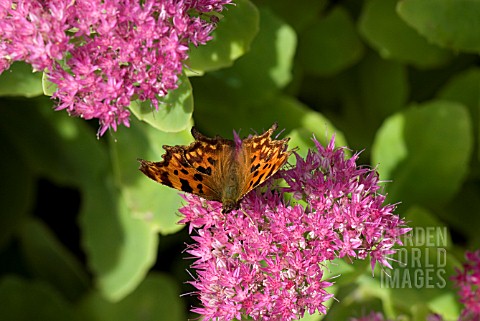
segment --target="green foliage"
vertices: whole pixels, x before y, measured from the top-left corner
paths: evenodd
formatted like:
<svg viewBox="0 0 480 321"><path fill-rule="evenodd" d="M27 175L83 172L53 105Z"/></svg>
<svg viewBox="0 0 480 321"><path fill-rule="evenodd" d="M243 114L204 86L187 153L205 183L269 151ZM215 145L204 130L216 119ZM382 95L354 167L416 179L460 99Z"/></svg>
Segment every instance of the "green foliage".
<svg viewBox="0 0 480 321"><path fill-rule="evenodd" d="M300 64L304 67L305 71L320 76L327 76L336 74L351 66L360 60L364 51L364 47L359 37L352 19L346 11L340 7L329 12L327 16L312 23L301 35L298 51L298 56ZM335 33L335 37L330 36Z"/></svg>
<svg viewBox="0 0 480 321"><path fill-rule="evenodd" d="M2 303L0 306L0 319L5 320L25 321L34 320L45 320L60 321L67 320L78 321L82 320L75 312L74 308L59 292L54 289L47 283L40 281L34 281L23 279L15 276L5 275L0 281L0 299Z"/></svg>
<svg viewBox="0 0 480 321"><path fill-rule="evenodd" d="M478 15L480 11L480 3L476 1L462 0L439 0L434 2L427 0L403 0L398 3L397 10L400 16L410 25L428 40L443 47L457 51L480 53L480 35L472 30L478 30L480 26Z"/></svg>
<svg viewBox="0 0 480 321"><path fill-rule="evenodd" d="M46 281L61 292L70 300L78 300L89 287L88 277L77 258L72 255L63 245L57 241L51 231L40 220L33 218L28 218L23 222L23 226L20 228L19 239L21 243L24 257L33 275Z"/></svg>
<svg viewBox="0 0 480 321"><path fill-rule="evenodd" d="M41 80L43 75L39 73L33 73L31 66L28 65L22 62L15 62L9 69L8 71L4 72L0 78L0 96L10 96L33 97L41 95L43 91Z"/></svg>
<svg viewBox="0 0 480 321"><path fill-rule="evenodd" d="M326 265L326 275L337 283L331 290L338 301L331 301L328 316L308 315L303 320L344 320L376 309L392 319L401 315L406 320L423 320L431 312L441 313L446 319L456 319L461 308L449 278L462 259L464 250L480 248L480 71L478 67L480 3L466 0L377 0L333 1L239 0L223 12L211 42L204 46L192 47L177 89L163 98L156 113L150 102L132 101L130 125L96 138L98 124L53 111L54 101L38 95L54 92L45 81L26 64L16 63L0 76L0 137L2 157L0 197L3 205L0 217L0 320L187 320L187 307L200 305L189 296L179 297L180 293L190 293L188 269L191 260L185 260L184 245L193 242L182 228L177 210L184 202L177 192L146 178L138 169L138 158L160 162L164 145L190 144L190 127L195 124L204 134L232 138L233 128L243 136L269 128L275 120L301 156L312 146L312 134L325 145L335 133L336 145L361 150L360 161L377 169L390 203L399 203L397 211L414 229L414 239L404 241L406 253L420 255L420 261L405 256L406 267L392 260L393 270L377 271L372 279L369 261L341 261ZM446 243L428 247L417 232L431 230L437 239L447 230ZM433 272L434 287L415 287L414 281ZM392 277L388 282L403 281L405 286L384 288L386 272ZM426 262L441 262L432 268ZM403 279L395 279L399 270Z"/></svg>
<svg viewBox="0 0 480 321"><path fill-rule="evenodd" d="M372 0L365 2L359 22L359 30L369 44L385 59L391 59L413 65L422 68L429 68L439 66L445 63L451 54L449 52L429 43L426 39L419 35L417 31L409 27L405 21L398 15L395 9L398 0Z"/></svg>
<svg viewBox="0 0 480 321"><path fill-rule="evenodd" d="M250 50L250 44L257 34L259 29L259 16L258 9L248 0L235 1L235 8L231 8L223 12L224 15L219 22L216 29L212 34L213 39L204 46L195 47L191 46L191 52L189 56L187 73L191 76L196 76L204 74L205 72L212 71L231 66L235 60L243 55Z"/></svg>
<svg viewBox="0 0 480 321"><path fill-rule="evenodd" d="M117 303L112 303L94 292L89 293L80 303L78 309L81 314L93 321L122 321L139 320L152 321L161 320L182 321L186 320L185 312L185 308L182 303L178 298L180 294L178 285L169 276L158 273L151 273L141 282L136 291L127 296L121 301Z"/></svg>
<svg viewBox="0 0 480 321"><path fill-rule="evenodd" d="M189 81L187 77L182 75L179 80L177 88L160 99L158 111L157 112L149 101L141 102L137 100L132 102L130 109L137 118L147 123L158 130L166 132L178 132L184 130L190 125L193 111L193 102L192 89Z"/></svg>
<svg viewBox="0 0 480 321"><path fill-rule="evenodd" d="M382 165L379 170L382 178L394 180L395 184L389 185L389 194L390 200L402 200L402 206L408 206L419 204L433 206L442 205L451 200L458 191L466 176L472 149L472 140L471 119L465 107L459 103L439 100L411 107L403 112L389 117L379 130L373 148L372 161ZM444 161L436 162L432 160L432 155Z"/></svg>

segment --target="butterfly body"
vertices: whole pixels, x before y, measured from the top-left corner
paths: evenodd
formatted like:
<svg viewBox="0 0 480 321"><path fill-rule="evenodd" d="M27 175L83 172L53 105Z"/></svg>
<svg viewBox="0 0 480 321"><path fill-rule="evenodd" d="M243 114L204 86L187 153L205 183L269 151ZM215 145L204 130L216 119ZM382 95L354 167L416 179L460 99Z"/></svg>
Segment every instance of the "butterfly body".
<svg viewBox="0 0 480 321"><path fill-rule="evenodd" d="M288 138L273 141L270 137L277 126L276 122L269 130L260 135L256 135L240 140L233 141L217 136L213 138L206 137L193 127L191 132L196 141L187 146L163 146L166 152L161 162L154 162L139 160L141 164L140 169L145 175L162 184L179 190L197 195L207 199L221 202L224 214L239 208L239 203L244 196L278 171L286 162L292 151L287 151Z"/></svg>

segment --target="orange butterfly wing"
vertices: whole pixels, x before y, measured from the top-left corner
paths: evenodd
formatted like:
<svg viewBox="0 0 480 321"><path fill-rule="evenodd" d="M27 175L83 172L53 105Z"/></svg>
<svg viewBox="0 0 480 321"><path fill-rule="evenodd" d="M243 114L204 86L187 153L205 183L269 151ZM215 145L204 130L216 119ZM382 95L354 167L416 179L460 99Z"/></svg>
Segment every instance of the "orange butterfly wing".
<svg viewBox="0 0 480 321"><path fill-rule="evenodd" d="M261 135L244 139L242 143L242 148L245 154L248 158L248 165L245 170L247 179L241 195L245 195L260 185L277 172L287 161L292 151L287 151L289 138L285 138L280 140L272 140L271 136L277 128L277 123L274 123L271 128Z"/></svg>
<svg viewBox="0 0 480 321"><path fill-rule="evenodd" d="M215 178L216 168L220 162L219 158L231 148L234 142L219 137L213 138L209 138L200 134L193 126L192 134L196 141L187 146L163 146L166 153L162 156L163 160L160 162L152 162L140 159L140 170L148 177L162 184L181 191L197 195L209 200L221 201L221 192L218 187L219 184Z"/></svg>

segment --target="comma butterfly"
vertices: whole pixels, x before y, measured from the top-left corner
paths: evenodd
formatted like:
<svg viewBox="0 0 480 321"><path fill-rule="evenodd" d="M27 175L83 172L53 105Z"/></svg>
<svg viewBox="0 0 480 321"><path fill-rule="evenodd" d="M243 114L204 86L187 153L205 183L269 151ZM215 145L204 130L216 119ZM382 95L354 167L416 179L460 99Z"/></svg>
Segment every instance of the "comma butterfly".
<svg viewBox="0 0 480 321"><path fill-rule="evenodd" d="M277 172L286 162L292 151L287 151L289 138L277 140L270 137L277 128L277 123L274 123L271 128L260 135L255 135L242 139L229 140L218 136L211 138L204 136L194 126L191 131L195 141L187 146L163 146L166 152L162 157L163 161L153 162L139 159L141 171L150 178L162 184L188 193L192 193L208 200L221 201L223 208L222 213L227 213L239 208L239 204L242 198Z"/></svg>

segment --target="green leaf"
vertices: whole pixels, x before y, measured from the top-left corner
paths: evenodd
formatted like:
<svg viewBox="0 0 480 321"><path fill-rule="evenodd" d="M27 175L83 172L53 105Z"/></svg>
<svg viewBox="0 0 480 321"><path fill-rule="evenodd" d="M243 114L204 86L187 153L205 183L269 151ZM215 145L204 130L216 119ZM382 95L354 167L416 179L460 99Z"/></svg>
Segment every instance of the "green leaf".
<svg viewBox="0 0 480 321"><path fill-rule="evenodd" d="M457 103L445 101L432 101L422 105L414 106L408 110L390 117L378 131L374 144L372 153L373 163L378 163L382 180L394 180L387 186L389 195L391 201L400 201L406 206L417 203L428 206L440 206L452 198L458 191L465 178L472 149L472 137L471 120L464 106Z"/></svg>
<svg viewBox="0 0 480 321"><path fill-rule="evenodd" d="M191 71L187 71L187 75L192 76L202 74L207 71L211 71L226 67L231 66L235 60L249 51L251 43L257 34L259 29L259 13L257 8L249 0L236 0L234 6L227 6L223 12L224 16L219 21L216 28L212 34L213 39L206 44L197 47L191 46L189 54L189 59L186 63Z"/></svg>
<svg viewBox="0 0 480 321"><path fill-rule="evenodd" d="M408 74L405 66L396 62L382 59L375 54L368 54L359 66L359 73L358 84L360 87L360 99L363 109L373 124L375 128L387 117L398 111L404 107L408 99L409 91Z"/></svg>
<svg viewBox="0 0 480 321"><path fill-rule="evenodd" d="M365 150L360 156L367 158L371 151L371 143L376 132L385 118L404 108L408 98L409 87L406 67L394 61L381 59L375 52L369 52L362 61L349 72L344 73L333 80L331 85L337 93L338 98L343 104L343 113L339 114L336 110L329 115L337 126L343 129L349 139L350 147L359 150Z"/></svg>
<svg viewBox="0 0 480 321"><path fill-rule="evenodd" d="M480 35L477 30L480 30L480 2L468 0L439 0L435 1L427 0L403 0L398 3L397 10L400 16L411 26L430 41L443 47L452 49L456 51L460 51L480 53Z"/></svg>
<svg viewBox="0 0 480 321"><path fill-rule="evenodd" d="M351 66L360 60L364 52L364 48L358 36L353 21L347 12L339 6L321 20L318 20L303 32L300 36L299 42L298 57L301 64L305 69L306 72L322 76L327 76L335 74Z"/></svg>
<svg viewBox="0 0 480 321"><path fill-rule="evenodd" d="M382 303L382 307L386 316L393 318L395 313L391 296L395 293L392 289L381 285L381 278L372 278L371 273L366 273L357 280L358 288L353 292L349 294L349 300L363 302L361 301L376 303L376 299L380 299ZM354 304L359 304L356 302L351 302ZM379 309L374 310L378 311Z"/></svg>
<svg viewBox="0 0 480 321"><path fill-rule="evenodd" d="M83 202L80 215L80 225L83 231L83 245L88 255L89 264L96 278L97 285L103 296L112 301L118 301L134 290L143 279L155 261L156 257L158 237L145 219L134 217L123 200L107 179L101 180L85 189Z"/></svg>
<svg viewBox="0 0 480 321"><path fill-rule="evenodd" d="M456 320L459 316L462 308L459 303L457 294L452 291L443 291L443 293L434 298L428 302L428 306L431 311L440 315L446 320ZM425 319L420 320L426 320Z"/></svg>
<svg viewBox="0 0 480 321"><path fill-rule="evenodd" d="M338 290L335 297L337 301L332 306L325 319L330 321L335 320L349 320L353 317L363 317L371 311L375 311L388 310L388 304L383 306L381 300L385 298L384 302L388 300L388 295L389 289L381 289L376 279L372 279L371 274L368 276L364 275L360 277L358 281L342 287Z"/></svg>
<svg viewBox="0 0 480 321"><path fill-rule="evenodd" d="M52 102L45 97L26 101L21 105L10 109L7 103L0 107L2 114L2 126L6 134L32 170L36 173L47 177L62 184L77 185L96 180L104 175L108 167L108 158L102 143L95 138L95 132L90 129L85 121L77 118L73 118L63 111L56 112L52 110Z"/></svg>
<svg viewBox="0 0 480 321"><path fill-rule="evenodd" d="M41 106L39 110L42 115L48 122L49 127L53 130L61 154L57 155L65 167L65 175L71 179L75 178L76 184L83 186L97 183L98 179L103 177L109 172L110 164L106 149L102 142L96 138L95 132L88 125L83 119L71 117L63 111L55 112L45 106Z"/></svg>
<svg viewBox="0 0 480 321"><path fill-rule="evenodd" d="M296 44L296 35L292 28L286 24L267 9L260 9L260 30L257 36L253 41L250 52L238 59L232 67L210 73L212 77L224 83L231 88L241 92L241 96L264 96L272 93L285 86L291 79L291 70ZM216 94L221 93L217 88L212 88Z"/></svg>
<svg viewBox="0 0 480 321"><path fill-rule="evenodd" d="M436 247L444 249L451 249L453 243L452 242L451 236L446 225L441 221L431 212L424 208L417 206L411 206L404 214L404 219L408 222L408 226L413 229L409 234L410 240L405 241L405 246L416 247ZM407 236L403 238L407 239Z"/></svg>
<svg viewBox="0 0 480 321"><path fill-rule="evenodd" d="M464 71L452 77L448 83L439 91L438 98L456 101L463 104L468 107L473 119L478 119L479 108L480 104L480 68L475 67Z"/></svg>
<svg viewBox="0 0 480 321"><path fill-rule="evenodd" d="M476 167L480 169L479 162L480 164L480 87L480 68L471 68L451 78L449 82L442 88L438 94L438 98L456 101L465 105L468 109L473 122L474 138L475 136L478 144L475 146L476 152L473 154L477 156L476 163Z"/></svg>
<svg viewBox="0 0 480 321"><path fill-rule="evenodd" d="M68 165L64 160L64 155L62 149L62 145L59 139L48 120L40 113L40 108L48 108L45 104L45 99L27 100L22 106L18 106L11 108L8 101L3 101L1 108L2 118L1 116L2 128L7 137L17 148L22 157L28 165L34 172L65 183L72 183L75 179L74 175L67 175L72 173ZM54 113L50 107L49 112ZM25 130L18 130L21 128Z"/></svg>
<svg viewBox="0 0 480 321"><path fill-rule="evenodd" d="M335 286L347 286L351 284L355 283L358 278L365 274L365 270L366 271L371 274L371 268L369 260L355 260L345 259L335 259L332 261L325 262L326 269L324 270L324 274L323 278L327 280L331 279L335 279ZM341 275L341 277L337 276Z"/></svg>
<svg viewBox="0 0 480 321"><path fill-rule="evenodd" d="M472 213L480 213L480 198L477 196L480 195L480 187L475 179L471 179L463 184L461 190L452 201L438 209L436 213L443 221L448 223L451 228L460 233L464 239L468 242L466 247L471 248L478 248L480 243L480 236L478 232L478 226L480 226L480 215L472 215Z"/></svg>
<svg viewBox="0 0 480 321"><path fill-rule="evenodd" d="M31 320L42 321L62 321L67 320L78 321L82 319L73 309L69 302L64 299L53 289L48 284L30 280L24 280L14 276L4 276L0 281L0 320L31 321Z"/></svg>
<svg viewBox="0 0 480 321"><path fill-rule="evenodd" d="M0 96L12 96L33 97L38 96L43 94L42 81L42 74L39 72L32 72L32 67L24 62L14 62L9 69L4 71L0 76Z"/></svg>
<svg viewBox="0 0 480 321"><path fill-rule="evenodd" d="M42 87L44 95L48 96L52 96L56 91L58 88L58 86L54 83L49 80L48 77L47 73L44 72L42 75Z"/></svg>
<svg viewBox="0 0 480 321"><path fill-rule="evenodd" d="M395 10L397 0L372 0L364 3L364 5L359 22L359 28L362 35L369 44L378 51L381 56L386 59L393 59L405 63L412 64L421 68L430 68L442 65L449 60L450 56L449 52L429 43L412 28L407 25L398 15Z"/></svg>
<svg viewBox="0 0 480 321"><path fill-rule="evenodd" d="M193 139L190 133L190 129L175 133L167 133L159 131L144 123L134 120L130 129L123 128L117 132L116 142L112 142L112 158L114 163L115 179L117 186L121 191L129 209L134 217L141 218L147 222L154 230L164 234L169 234L177 231L183 227L177 223L179 219L177 212L184 200L179 196L180 192L153 181L138 170L139 166L137 158L153 161L161 161L164 151L161 145L188 145Z"/></svg>
<svg viewBox="0 0 480 321"><path fill-rule="evenodd" d="M325 0L310 1L310 0L296 0L293 6L291 1L265 0L261 2L263 6L267 6L282 19L290 25L298 32L310 27L308 26L322 14L323 9L327 7L329 1Z"/></svg>
<svg viewBox="0 0 480 321"><path fill-rule="evenodd" d="M159 99L159 106L157 112L152 106L151 101L146 101L142 102L138 101L131 101L130 109L137 118L160 130L167 132L178 132L184 130L190 126L193 110L193 103L192 88L188 78L183 74L179 79L178 87L174 90L169 92L165 97Z"/></svg>
<svg viewBox="0 0 480 321"><path fill-rule="evenodd" d="M126 297L121 301L116 303L108 302L95 293L93 293L84 300L80 305L80 310L85 315L89 316L92 320L105 321L120 321L143 320L141 321L156 320L183 321L186 320L185 310L179 297L180 295L178 287L174 281L164 274L152 273L141 283L137 289Z"/></svg>
<svg viewBox="0 0 480 321"><path fill-rule="evenodd" d="M87 289L89 285L88 275L83 270L79 261L60 243L42 222L35 219L28 219L23 225L20 231L20 239L24 255L32 273L42 279L49 282L67 298L72 301L78 299Z"/></svg>
<svg viewBox="0 0 480 321"><path fill-rule="evenodd" d="M2 204L2 209L0 217L0 249L3 248L17 231L27 214L33 206L34 190L34 178L30 169L15 146L11 143L8 137L3 131L3 126L0 125L0 152L2 156L2 166L0 166L0 175L2 182L0 185L0 204Z"/></svg>

